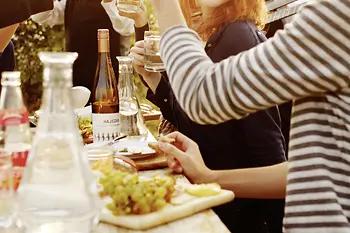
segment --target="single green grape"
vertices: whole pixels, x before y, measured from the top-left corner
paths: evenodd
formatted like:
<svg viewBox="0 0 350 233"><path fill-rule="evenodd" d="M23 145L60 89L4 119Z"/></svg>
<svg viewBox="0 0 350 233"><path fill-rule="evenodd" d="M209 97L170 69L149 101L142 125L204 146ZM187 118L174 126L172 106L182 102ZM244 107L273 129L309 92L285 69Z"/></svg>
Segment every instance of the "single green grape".
<svg viewBox="0 0 350 233"><path fill-rule="evenodd" d="M137 191L133 193L132 192L131 197L132 201L136 202L140 199L142 198L142 193L141 192L137 192Z"/></svg>
<svg viewBox="0 0 350 233"><path fill-rule="evenodd" d="M155 196L159 198L163 198L162 199L166 196L167 192L166 188L164 187L159 187L155 192Z"/></svg>
<svg viewBox="0 0 350 233"><path fill-rule="evenodd" d="M155 199L155 203L154 201L152 208L153 206L153 211L156 211L162 208L166 205L167 202L163 199L157 199L156 201Z"/></svg>

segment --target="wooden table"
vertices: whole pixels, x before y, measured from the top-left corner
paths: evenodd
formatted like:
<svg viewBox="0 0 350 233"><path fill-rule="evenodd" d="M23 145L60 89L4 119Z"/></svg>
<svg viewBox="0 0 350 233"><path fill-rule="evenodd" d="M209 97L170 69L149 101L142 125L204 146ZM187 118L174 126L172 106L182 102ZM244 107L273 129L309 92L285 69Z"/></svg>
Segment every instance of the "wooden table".
<svg viewBox="0 0 350 233"><path fill-rule="evenodd" d="M96 229L93 233L230 233L230 232L213 210L207 210L196 214L164 225L144 231L138 231L126 229L111 225L103 223L99 223ZM169 169L160 169L162 170L144 171L138 172L142 175L148 176L157 173L165 173L169 172ZM153 135L149 132L147 140L153 142L157 141L156 140ZM177 175L176 178L177 179L187 180L184 182L189 182L185 176L181 175Z"/></svg>
<svg viewBox="0 0 350 233"><path fill-rule="evenodd" d="M153 110L153 111L149 113L145 113L143 114L145 121L159 120L161 116L162 115L160 111Z"/></svg>

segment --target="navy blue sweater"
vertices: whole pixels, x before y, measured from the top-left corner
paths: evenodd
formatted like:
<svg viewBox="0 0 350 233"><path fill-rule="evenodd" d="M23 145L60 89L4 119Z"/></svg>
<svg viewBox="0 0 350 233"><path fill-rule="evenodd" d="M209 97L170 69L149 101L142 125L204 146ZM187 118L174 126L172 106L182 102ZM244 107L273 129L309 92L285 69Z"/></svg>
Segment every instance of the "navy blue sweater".
<svg viewBox="0 0 350 233"><path fill-rule="evenodd" d="M241 120L232 120L219 125L200 125L191 121L179 105L173 93L170 85L165 74L164 74L161 81L156 90L156 94L148 91L148 99L158 106L159 106L164 117L177 127L178 130L198 143L205 162L208 167L214 170L258 167L271 165L280 163L285 161L285 142L281 130L281 122L279 112L277 107L255 113ZM252 232L256 233L263 232L282 232L282 224L284 204L284 199L272 200L242 199L237 199L231 203L217 208L214 210L232 232ZM249 49L266 40L265 36L256 27L252 22L235 22L227 24L209 38L205 49L208 55L214 62L218 62L228 57Z"/></svg>
<svg viewBox="0 0 350 233"><path fill-rule="evenodd" d="M12 42L11 41L2 53L0 53L0 74L5 71L13 71L15 67L15 61L14 50L14 46Z"/></svg>

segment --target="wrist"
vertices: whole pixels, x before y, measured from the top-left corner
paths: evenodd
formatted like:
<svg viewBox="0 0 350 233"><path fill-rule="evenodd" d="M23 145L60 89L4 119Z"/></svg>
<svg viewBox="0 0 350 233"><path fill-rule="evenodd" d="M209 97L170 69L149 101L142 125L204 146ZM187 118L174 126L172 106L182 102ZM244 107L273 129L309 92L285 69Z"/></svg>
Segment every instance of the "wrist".
<svg viewBox="0 0 350 233"><path fill-rule="evenodd" d="M152 92L155 94L158 86L161 80L161 74L159 73L151 73L148 75L143 76L144 80L148 85Z"/></svg>
<svg viewBox="0 0 350 233"><path fill-rule="evenodd" d="M198 178L200 179L197 179L195 183L201 184L202 183L216 183L216 179L215 176L217 175L215 171L208 168L204 169L201 174Z"/></svg>
<svg viewBox="0 0 350 233"><path fill-rule="evenodd" d="M135 24L136 29L137 28L141 28L143 27L148 23L147 18L140 17L142 18L136 19L134 20Z"/></svg>

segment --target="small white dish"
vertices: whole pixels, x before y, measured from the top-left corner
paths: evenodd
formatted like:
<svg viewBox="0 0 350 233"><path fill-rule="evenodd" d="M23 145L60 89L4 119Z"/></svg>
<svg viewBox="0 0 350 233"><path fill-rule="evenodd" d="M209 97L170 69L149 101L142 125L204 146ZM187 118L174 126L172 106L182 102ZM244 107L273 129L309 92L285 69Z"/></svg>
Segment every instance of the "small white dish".
<svg viewBox="0 0 350 233"><path fill-rule="evenodd" d="M117 142L112 146L110 148L116 155L120 155L133 159L139 159L151 156L155 154L156 152L148 146L148 142L144 141L143 141L122 140ZM106 148L106 143L104 142L97 142L99 143L94 143L86 145L85 147L90 150L91 149L97 149Z"/></svg>
<svg viewBox="0 0 350 233"><path fill-rule="evenodd" d="M88 117L92 118L92 110L91 105L86 107L75 109L74 110L75 114L81 117Z"/></svg>

